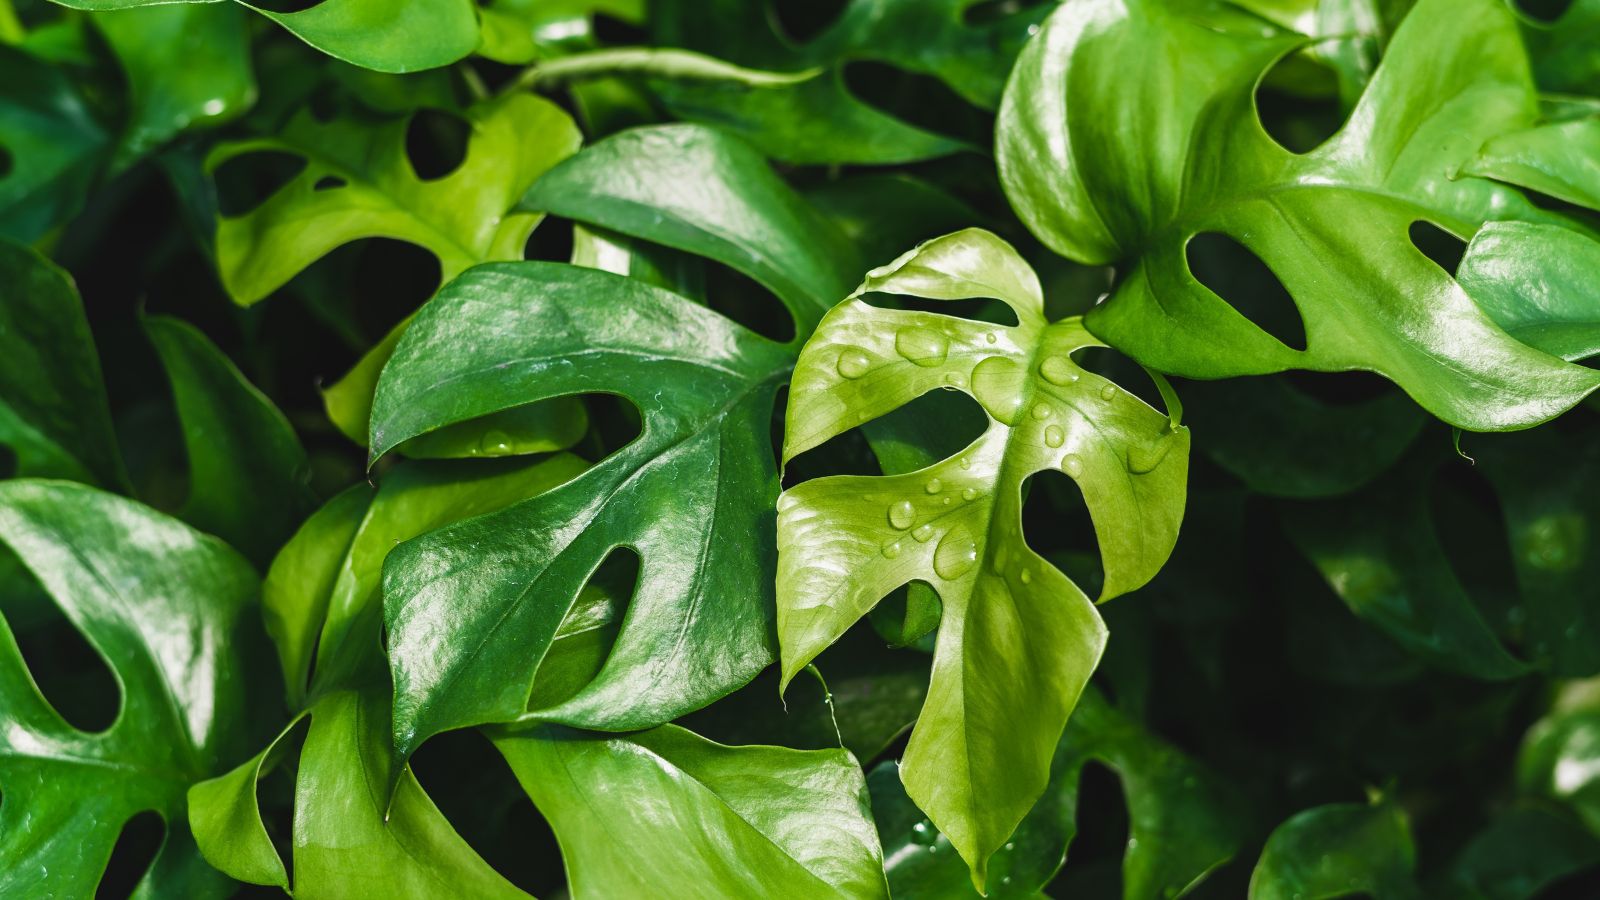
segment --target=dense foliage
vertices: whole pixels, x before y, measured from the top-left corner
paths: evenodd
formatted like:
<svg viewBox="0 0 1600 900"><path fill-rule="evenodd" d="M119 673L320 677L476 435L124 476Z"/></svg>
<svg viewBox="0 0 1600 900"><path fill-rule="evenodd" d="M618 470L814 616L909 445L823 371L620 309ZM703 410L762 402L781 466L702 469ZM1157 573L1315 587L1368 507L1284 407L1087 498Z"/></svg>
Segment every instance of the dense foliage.
<svg viewBox="0 0 1600 900"><path fill-rule="evenodd" d="M816 897L1577 898L1600 888L1600 397L1600 135L1600 0L221 0L0 0L0 897Z"/></svg>

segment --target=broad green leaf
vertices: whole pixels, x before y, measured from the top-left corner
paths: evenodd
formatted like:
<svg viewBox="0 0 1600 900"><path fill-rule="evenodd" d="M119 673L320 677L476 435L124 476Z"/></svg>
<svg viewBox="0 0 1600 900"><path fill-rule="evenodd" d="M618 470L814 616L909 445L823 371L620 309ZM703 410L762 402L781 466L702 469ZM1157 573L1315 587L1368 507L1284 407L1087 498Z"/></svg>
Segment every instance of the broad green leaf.
<svg viewBox="0 0 1600 900"><path fill-rule="evenodd" d="M1469 161L1463 170L1466 174L1495 179L1526 188L1591 209L1600 210L1600 114L1589 117L1543 124L1523 131L1514 131L1496 136L1482 148L1476 159Z"/></svg>
<svg viewBox="0 0 1600 900"><path fill-rule="evenodd" d="M296 777L293 840L293 895L304 900L360 898L431 898L451 896L526 898L479 857L453 829L407 769L392 774L386 723L389 718L387 691L381 683L358 690L338 690L322 696L307 710L311 723L300 752ZM223 777L196 785L190 794L196 836L208 861L238 880L286 887L285 867L263 829L255 796L257 779L273 756L282 753L280 741L295 727L293 723L264 752Z"/></svg>
<svg viewBox="0 0 1600 900"><path fill-rule="evenodd" d="M800 751L777 747L726 747L672 725L626 735L587 734L555 725L539 725L523 731L497 730L493 739L529 795L556 832L567 867L571 895L577 899L652 895L683 890L705 898L887 898L882 856L872 824L861 770L847 751Z"/></svg>
<svg viewBox="0 0 1600 900"><path fill-rule="evenodd" d="M208 532L222 537L263 567L315 502L309 486L310 470L306 454L288 421L198 329L178 319L156 316L143 319L143 324L154 345L170 380L182 429L190 472L188 497L179 513L180 518Z"/></svg>
<svg viewBox="0 0 1600 900"><path fill-rule="evenodd" d="M558 165L536 183L518 208L548 212L709 258L747 275L773 292L796 318L797 344L831 305L847 292L863 264L846 238L770 169L758 153L743 141L702 126L681 124L634 129L599 142Z"/></svg>
<svg viewBox="0 0 1600 900"><path fill-rule="evenodd" d="M402 757L437 731L517 718L527 709L531 680L549 643L590 575L615 548L627 547L641 556L640 576L621 632L598 678L576 696L536 716L569 724L619 731L655 725L699 707L746 682L773 659L768 586L773 572L770 507L778 486L767 435L775 392L789 372L790 353L709 310L661 289L602 271L562 264L531 262L479 266L448 285L419 313L384 372L375 402L371 443L373 458L432 429L539 399L593 392L616 394L636 404L644 419L640 436L575 479L530 501L438 531L397 548L385 566L384 590L390 662L396 688L395 744Z"/></svg>
<svg viewBox="0 0 1600 900"><path fill-rule="evenodd" d="M1574 0L1554 23L1537 22L1524 17L1522 22L1524 38L1538 83L1543 90L1560 93L1600 95L1600 39L1600 0Z"/></svg>
<svg viewBox="0 0 1600 900"><path fill-rule="evenodd" d="M167 838L136 891L140 897L226 896L228 884L199 860L186 826L185 792L235 756L247 711L242 630L258 585L250 565L225 545L134 502L71 482L16 480L0 483L0 536L115 673L123 697L119 716L106 731L88 735L69 726L39 693L23 663L11 631L0 618L0 771L0 895L91 897L124 823L141 811L156 811L166 823Z"/></svg>
<svg viewBox="0 0 1600 900"><path fill-rule="evenodd" d="M1129 810L1130 832L1123 863L1123 897L1127 900L1165 900L1182 896L1242 847L1247 823L1236 800L1217 776L1152 735L1117 711L1092 689L1084 694L1055 752L1049 787L1012 837L991 860L989 897L1037 896L1057 873L1076 834L1078 782L1084 764L1092 760L1109 765L1121 778ZM884 762L869 775L876 824L883 840L890 887L896 896L965 898L975 896L966 867L950 849L950 844L906 797L894 764Z"/></svg>
<svg viewBox="0 0 1600 900"><path fill-rule="evenodd" d="M944 606L928 700L908 745L901 770L909 793L969 863L981 889L986 859L1005 841L1046 786L1051 754L1104 645L1106 629L1085 593L1027 546L1021 530L1022 484L1036 472L1058 468L1077 482L1093 517L1106 572L1103 600L1148 582L1169 554L1181 519L1190 434L1116 385L1079 367L1070 354L1098 344L1074 318L1047 325L1038 280L1014 250L988 232L969 230L937 239L870 273L855 295L828 313L801 353L790 394L784 461L939 387L968 391L989 414L988 430L961 453L909 474L875 477L836 476L805 482L785 492L779 502L778 626L785 684L888 593L914 579L932 583ZM1008 327L936 314L875 308L859 298L873 291L943 300L996 296L1014 311L1019 324Z"/></svg>
<svg viewBox="0 0 1600 900"><path fill-rule="evenodd" d="M473 52L479 37L474 5L468 0L410 0L398 5L381 0L322 0L298 11L283 13L245 3L241 2L287 29L308 44L332 56L363 67L384 72L401 73L447 65ZM51 0L64 6L91 11L118 11L178 2L210 3L217 0Z"/></svg>
<svg viewBox="0 0 1600 900"><path fill-rule="evenodd" d="M1434 892L1434 896L1450 896L1474 900L1533 900L1552 884L1565 877L1600 864L1600 841L1568 816L1529 803L1501 812L1460 851L1449 875L1448 885Z"/></svg>
<svg viewBox="0 0 1600 900"><path fill-rule="evenodd" d="M1551 712L1534 724L1525 736L1516 764L1517 786L1530 795L1548 797L1568 807L1595 838L1600 838L1600 708L1595 699L1593 681L1571 683Z"/></svg>
<svg viewBox="0 0 1600 900"><path fill-rule="evenodd" d="M1503 430L1526 427L1556 416L1600 385L1600 375L1528 347L1508 335L1477 308L1468 292L1407 239L1412 224L1424 220L1466 238L1489 220L1563 223L1506 185L1460 174L1488 139L1535 124L1538 99L1514 17L1500 0L1421 0L1406 17L1345 127L1312 152L1294 155L1263 132L1252 100L1256 80L1275 61L1302 41L1218 2L1080 0L1061 6L1019 58L1000 116L997 153L1006 194L1027 226L1053 249L1084 263L1124 263L1126 270L1111 298L1085 315L1088 329L1144 364L1176 375L1216 378L1300 368L1327 371L1370 369L1394 381L1431 413L1466 430ZM1195 279L1184 256L1190 238L1207 231L1228 234L1262 259L1287 288L1304 323L1305 349L1292 348L1264 331ZM1552 246L1526 241L1518 250L1541 267L1559 262ZM1148 60L1138 80L1123 78L1129 58Z"/></svg>
<svg viewBox="0 0 1600 900"><path fill-rule="evenodd" d="M15 455L17 476L65 478L123 489L128 481L117 448L98 358L79 296L67 274L30 249L0 239L0 442Z"/></svg>
<svg viewBox="0 0 1600 900"><path fill-rule="evenodd" d="M559 54L567 49L585 49L595 44L594 18L597 13L631 24L642 24L645 12L643 0L487 0L480 4L481 40L476 52L488 59L507 64L528 64L542 57Z"/></svg>
<svg viewBox="0 0 1600 900"><path fill-rule="evenodd" d="M1318 807L1296 814L1273 831L1251 876L1249 900L1327 900L1365 892L1377 900L1403 900L1422 896L1413 878L1415 852L1406 815L1391 802L1379 801L1372 804L1336 804Z"/></svg>
<svg viewBox="0 0 1600 900"><path fill-rule="evenodd" d="M1041 7L1026 8L990 22L968 25L964 16L976 0L853 0L826 31L800 47L781 34L765 3L718 0L709 3L671 0L652 9L655 38L659 43L699 50L756 68L795 71L824 68L823 76L791 87L749 92L732 86L658 84L656 89L677 116L726 128L746 138L772 158L795 163L896 163L937 157L972 148L968 143L909 123L860 99L846 86L843 71L848 62L871 60L937 79L968 103L984 109L993 109L1014 56L1044 11Z"/></svg>
<svg viewBox="0 0 1600 900"><path fill-rule="evenodd" d="M175 4L96 14L93 21L119 61L128 82L130 113L118 151L120 162L125 165L191 127L221 123L240 114L255 101L256 85L250 61L247 21L244 11L236 4ZM184 61L181 66L171 64L175 58Z"/></svg>
<svg viewBox="0 0 1600 900"><path fill-rule="evenodd" d="M442 282L481 261L520 259L528 236L542 217L536 213L510 211L528 187L552 166L578 149L581 138L571 119L554 104L531 95L517 94L475 106L464 114L472 127L463 164L441 179L421 180L405 154L405 118L374 127L343 120L321 123L304 110L278 136L228 143L214 151L207 163L211 171L230 159L261 151L286 152L304 158L308 165L292 180L250 213L220 220L215 243L224 284L236 301L247 305L263 299L311 263L341 245L364 238L383 237L406 241L427 249L440 260ZM403 322L362 360L354 371L326 392L330 416L354 440L364 440L373 386L385 360L405 327Z"/></svg>
<svg viewBox="0 0 1600 900"><path fill-rule="evenodd" d="M1570 230L1554 226L1506 222L1487 225L1473 237L1456 276L1484 312L1509 334L1529 346L1568 360L1578 360L1600 353L1600 302L1596 302L1592 279L1600 267L1600 244ZM1551 259L1530 259L1526 248L1537 245L1549 249Z"/></svg>
<svg viewBox="0 0 1600 900"><path fill-rule="evenodd" d="M0 45L0 83L6 87L0 98L0 196L0 237L26 242L34 241L78 213L109 155L112 141L79 91L63 70L16 48Z"/></svg>

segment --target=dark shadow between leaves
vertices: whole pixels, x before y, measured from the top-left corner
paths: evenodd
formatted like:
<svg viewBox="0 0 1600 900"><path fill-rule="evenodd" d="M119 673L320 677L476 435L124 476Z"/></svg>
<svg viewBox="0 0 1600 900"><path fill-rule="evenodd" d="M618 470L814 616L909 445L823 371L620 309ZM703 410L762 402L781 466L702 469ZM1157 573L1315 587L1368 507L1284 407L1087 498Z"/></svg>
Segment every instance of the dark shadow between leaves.
<svg viewBox="0 0 1600 900"><path fill-rule="evenodd" d="M1514 0L1514 5L1523 13L1529 17L1547 23L1554 23L1561 19L1574 4L1577 0Z"/></svg>
<svg viewBox="0 0 1600 900"><path fill-rule="evenodd" d="M1264 130L1284 150L1298 155L1311 152L1339 132L1345 123L1345 115L1339 104L1338 86L1331 71L1311 57L1309 48L1303 48L1277 60L1258 83L1255 95L1256 112Z"/></svg>
<svg viewBox="0 0 1600 900"><path fill-rule="evenodd" d="M1218 232L1204 232L1191 238L1186 246L1185 253L1191 274L1203 285L1265 332L1290 349L1304 351L1308 345L1303 320L1292 297L1274 272L1255 253L1232 237Z"/></svg>
<svg viewBox="0 0 1600 900"><path fill-rule="evenodd" d="M848 91L862 101L902 121L927 131L951 137L978 147L988 146L992 139L994 118L992 114L975 106L936 77L911 72L886 63L864 60L847 62L843 69L843 80Z"/></svg>
<svg viewBox="0 0 1600 900"><path fill-rule="evenodd" d="M1125 355L1108 347L1084 347L1070 353L1072 360L1083 368L1106 378L1160 412L1169 413L1153 378L1149 372Z"/></svg>
<svg viewBox="0 0 1600 900"><path fill-rule="evenodd" d="M0 179L3 179L9 175L14 166L14 159L12 154L5 146L0 146Z"/></svg>
<svg viewBox="0 0 1600 900"><path fill-rule="evenodd" d="M1519 623L1524 615L1501 501L1486 477L1465 460L1450 456L1438 467L1428 488L1428 509L1442 549L1461 585L1485 619L1517 656L1528 658L1527 648L1520 647Z"/></svg>
<svg viewBox="0 0 1600 900"><path fill-rule="evenodd" d="M1045 0L981 0L966 7L962 12L963 23L970 27L977 27L1001 21L1015 16L1024 11L1045 5Z"/></svg>
<svg viewBox="0 0 1600 900"><path fill-rule="evenodd" d="M1051 896L1122 897L1122 862L1130 832L1129 816L1121 779L1110 769L1096 760L1084 764L1078 779L1075 816L1076 834L1069 846L1065 865L1045 890Z"/></svg>
<svg viewBox="0 0 1600 900"><path fill-rule="evenodd" d="M1453 278L1466 251L1467 241L1428 221L1418 220L1409 226L1408 235L1413 245L1424 255Z"/></svg>
<svg viewBox="0 0 1600 900"><path fill-rule="evenodd" d="M809 43L829 29L838 19L849 4L850 0L772 0L771 14L781 34L792 43L797 45Z"/></svg>
<svg viewBox="0 0 1600 900"><path fill-rule="evenodd" d="M459 168L466 158L468 141L471 135L471 125L459 115L435 109L425 108L416 111L408 121L405 142L406 154L416 175L423 181L432 181L445 178Z"/></svg>
<svg viewBox="0 0 1600 900"><path fill-rule="evenodd" d="M607 393L583 394L590 424L589 430L573 451L592 462L597 462L616 453L636 440L642 432L642 416L638 407L630 400L621 396Z"/></svg>
<svg viewBox="0 0 1600 900"><path fill-rule="evenodd" d="M96 892L96 898L124 898L129 897L154 860L166 837L166 823L155 811L146 810L135 815L124 824Z"/></svg>
<svg viewBox="0 0 1600 900"><path fill-rule="evenodd" d="M45 700L74 728L90 734L106 731L116 721L122 705L122 691L108 663L75 627L8 546L0 545L0 573L5 579L0 585L0 612L12 630L24 664Z"/></svg>
<svg viewBox="0 0 1600 900"><path fill-rule="evenodd" d="M289 152L262 150L242 154L224 161L213 173L217 196L218 212L224 217L238 217L255 210L302 172L308 164L306 158Z"/></svg>
<svg viewBox="0 0 1600 900"><path fill-rule="evenodd" d="M1062 472L1051 469L1032 474L1023 485L1023 534L1028 547L1058 567L1092 599L1097 597L1104 582L1104 569L1092 518L1077 482Z"/></svg>

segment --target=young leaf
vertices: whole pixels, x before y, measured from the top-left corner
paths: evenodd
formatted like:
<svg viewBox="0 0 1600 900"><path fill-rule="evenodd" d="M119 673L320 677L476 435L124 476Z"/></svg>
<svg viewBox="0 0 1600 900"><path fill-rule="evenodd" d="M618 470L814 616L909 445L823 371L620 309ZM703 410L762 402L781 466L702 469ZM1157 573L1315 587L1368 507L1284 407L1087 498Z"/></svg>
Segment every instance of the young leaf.
<svg viewBox="0 0 1600 900"><path fill-rule="evenodd" d="M1149 366L1180 375L1214 378L1305 368L1326 371L1369 369L1392 379L1431 413L1468 430L1504 430L1530 426L1559 414L1600 385L1600 375L1524 346L1494 324L1455 280L1408 241L1408 229L1421 220L1467 237L1489 220L1565 223L1501 183L1459 175L1488 139L1534 124L1537 96L1513 14L1499 0L1420 0L1399 28L1378 70L1343 129L1309 154L1291 154L1263 131L1252 100L1260 74L1301 42L1227 6L1164 0L1093 0L1061 6L1020 57L1001 109L997 148L1003 183L1015 209L1035 234L1058 251L1086 263L1125 262L1129 268L1110 298L1086 314L1089 330ZM1191 237L1207 232L1227 233L1260 257L1286 286L1304 323L1305 349L1293 349L1257 326L1194 278L1184 256ZM1540 269L1560 263L1550 245L1526 240L1517 249ZM1130 57L1151 60L1138 79L1122 77Z"/></svg>
<svg viewBox="0 0 1600 900"><path fill-rule="evenodd" d="M90 735L70 727L37 691L4 619L0 619L0 851L0 893L9 896L92 896L124 823L141 811L156 811L166 823L167 838L138 888L145 896L222 896L228 888L215 872L199 862L186 826L185 791L235 754L247 712L241 631L258 585L250 565L227 546L136 503L71 482L16 480L0 483L0 539L14 552L114 671L123 696L120 713L108 730Z"/></svg>
<svg viewBox="0 0 1600 900"><path fill-rule="evenodd" d="M315 501L309 486L310 469L306 454L288 421L198 329L172 317L146 317L142 323L156 348L172 386L190 468L189 495L178 515L186 522L225 539L259 565L265 565Z"/></svg>
<svg viewBox="0 0 1600 900"><path fill-rule="evenodd" d="M1388 900L1405 900L1422 896L1413 878L1415 852L1406 815L1390 802L1367 804L1337 804L1318 807L1297 814L1273 831L1251 876L1248 900L1328 900L1363 892Z"/></svg>
<svg viewBox="0 0 1600 900"><path fill-rule="evenodd" d="M0 441L16 458L15 476L65 478L124 489L128 480L118 451L99 362L81 300L68 275L33 250L0 239Z"/></svg>
<svg viewBox="0 0 1600 900"><path fill-rule="evenodd" d="M373 413L373 458L428 430L536 400L589 392L613 393L636 403L644 419L641 436L574 480L531 501L439 531L396 549L385 566L384 591L395 691L395 744L402 757L439 730L516 718L526 710L533 672L586 580L613 548L630 547L641 555L641 571L624 626L600 676L578 695L539 716L571 724L610 729L649 727L696 708L744 683L771 660L771 613L764 592L772 577L770 504L776 492L776 474L766 435L775 393L793 359L784 349L673 293L606 272L562 264L530 262L479 266L449 284L419 313L382 376Z"/></svg>
<svg viewBox="0 0 1600 900"><path fill-rule="evenodd" d="M1005 841L1046 786L1051 754L1105 643L1105 628L1089 597L1024 542L1021 518L1023 482L1038 470L1060 469L1077 481L1092 514L1107 573L1101 600L1146 583L1171 551L1182 515L1190 433L1127 392L1076 365L1071 352L1098 344L1074 318L1047 325L1037 278L1013 249L988 232L969 230L937 239L870 273L855 295L826 315L797 362L786 424L784 461L939 387L967 391L985 408L989 430L958 455L906 475L820 478L791 488L779 500L778 624L785 684L890 591L916 578L933 584L943 604L929 696L905 754L902 772L909 793L969 863L980 888L989 855ZM858 298L874 290L945 300L996 296L1015 312L1019 325L1008 327L928 313L878 309Z"/></svg>
<svg viewBox="0 0 1600 900"><path fill-rule="evenodd" d="M410 0L397 6L384 0L322 0L295 12L278 12L240 2L271 19L313 47L352 64L384 72L401 73L447 65L471 53L480 39L472 0ZM177 2L213 2L217 0L51 0L64 6L91 11L118 11Z"/></svg>
<svg viewBox="0 0 1600 900"><path fill-rule="evenodd" d="M871 822L861 770L847 751L800 751L777 747L725 747L670 724L630 735L591 735L552 724L495 732L494 741L541 812L549 819L561 844L573 898L644 896L685 888L697 896L720 898L888 898L881 851Z"/></svg>
<svg viewBox="0 0 1600 900"><path fill-rule="evenodd" d="M258 151L287 152L306 159L307 165L295 178L248 214L219 221L216 242L223 283L236 301L247 305L261 300L315 260L345 243L369 237L386 237L417 244L439 257L443 282L480 261L521 259L527 238L542 217L536 212L509 212L529 186L557 162L574 152L582 139L571 119L554 104L528 94L514 94L478 105L464 113L473 129L462 165L444 177L426 181L418 178L405 152L406 119L372 128L344 120L321 124L305 110L276 137L234 142L217 147L206 163L211 171L230 159ZM365 438L372 390L383 364L405 328L403 323L368 354L351 374L328 390L328 411L342 431L359 442Z"/></svg>

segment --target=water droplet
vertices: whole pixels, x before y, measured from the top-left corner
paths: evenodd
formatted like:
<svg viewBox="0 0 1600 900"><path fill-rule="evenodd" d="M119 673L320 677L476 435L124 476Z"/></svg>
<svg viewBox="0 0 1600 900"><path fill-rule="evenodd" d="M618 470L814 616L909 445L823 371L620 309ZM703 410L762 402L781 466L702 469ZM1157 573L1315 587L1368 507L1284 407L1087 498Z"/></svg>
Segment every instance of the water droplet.
<svg viewBox="0 0 1600 900"><path fill-rule="evenodd" d="M944 335L927 328L911 326L901 329L896 336L896 350L901 356L919 366L930 367L943 363L947 357L950 342Z"/></svg>
<svg viewBox="0 0 1600 900"><path fill-rule="evenodd" d="M897 529L904 530L910 527L914 521L915 511L910 501L902 500L896 502L889 507L888 518L891 525Z"/></svg>
<svg viewBox="0 0 1600 900"><path fill-rule="evenodd" d="M1051 448L1058 448L1063 445L1065 436L1062 428L1054 423L1045 428L1044 435L1044 440L1047 446Z"/></svg>
<svg viewBox="0 0 1600 900"><path fill-rule="evenodd" d="M912 532L912 536L919 542L926 542L932 537L934 530L931 525L927 524L920 525Z"/></svg>
<svg viewBox="0 0 1600 900"><path fill-rule="evenodd" d="M1127 458L1127 467L1132 474L1144 474L1154 470L1166 457L1176 441L1174 434L1168 432L1151 442L1130 447Z"/></svg>
<svg viewBox="0 0 1600 900"><path fill-rule="evenodd" d="M1052 415L1053 411L1047 404L1041 403L1037 403L1032 407L1031 414L1035 420L1043 420L1048 418Z"/></svg>
<svg viewBox="0 0 1600 900"><path fill-rule="evenodd" d="M948 506L952 504L953 498L947 496L942 499L943 505Z"/></svg>
<svg viewBox="0 0 1600 900"><path fill-rule="evenodd" d="M962 495L963 499L967 501L971 501L975 499L977 495L977 491L973 488L967 488L963 490Z"/></svg>
<svg viewBox="0 0 1600 900"><path fill-rule="evenodd" d="M512 453L512 437L505 432L494 428L482 434L479 444L479 454L485 456L503 456Z"/></svg>
<svg viewBox="0 0 1600 900"><path fill-rule="evenodd" d="M1040 374L1046 381L1059 386L1071 384L1079 379L1075 365L1067 357L1057 356L1052 356L1046 358L1040 365Z"/></svg>
<svg viewBox="0 0 1600 900"><path fill-rule="evenodd" d="M891 559L897 558L901 552L901 543L897 540L883 545L882 550L884 557Z"/></svg>
<svg viewBox="0 0 1600 900"><path fill-rule="evenodd" d="M912 826L912 840L917 843L926 845L930 845L936 841L938 834L931 826L931 822L925 821L921 821Z"/></svg>
<svg viewBox="0 0 1600 900"><path fill-rule="evenodd" d="M868 372L871 367L871 360L863 351L853 348L848 348L841 352L837 361L836 368L839 374L844 378L853 379L859 378Z"/></svg>
<svg viewBox="0 0 1600 900"><path fill-rule="evenodd" d="M944 382L948 387L957 388L965 386L966 382L966 376L960 373L954 372L948 372L944 377Z"/></svg>
<svg viewBox="0 0 1600 900"><path fill-rule="evenodd" d="M1019 578L1022 584L1029 584L1032 580L1032 575L1031 570L1024 568L1020 571Z"/></svg>
<svg viewBox="0 0 1600 900"><path fill-rule="evenodd" d="M1004 844L1003 849L1007 851L1013 851L1015 848L1015 841L1009 841Z"/></svg>
<svg viewBox="0 0 1600 900"><path fill-rule="evenodd" d="M971 468L971 460L967 457L963 456L958 461L961 469L966 470Z"/></svg>
<svg viewBox="0 0 1600 900"><path fill-rule="evenodd" d="M954 580L969 572L977 562L977 550L975 542L965 529L957 528L947 533L937 546L934 553L933 566L936 573L943 579Z"/></svg>
<svg viewBox="0 0 1600 900"><path fill-rule="evenodd" d="M993 332L988 332L985 336L987 344L993 344L997 342L997 335Z"/></svg>
<svg viewBox="0 0 1600 900"><path fill-rule="evenodd" d="M1116 396L1117 390L1115 384L1107 383L1100 391L1101 398L1108 401L1112 399Z"/></svg>
<svg viewBox="0 0 1600 900"><path fill-rule="evenodd" d="M1012 359L1001 356L990 356L978 363L972 374L973 395L991 416L1007 425L1015 425L1021 415L1024 374L1023 367Z"/></svg>
<svg viewBox="0 0 1600 900"><path fill-rule="evenodd" d="M926 492L930 494L938 494L943 488L942 481L936 477L931 479L926 483L925 488Z"/></svg>
<svg viewBox="0 0 1600 900"><path fill-rule="evenodd" d="M933 853L937 853L939 849L935 843L934 845L928 845L928 852Z"/></svg>
<svg viewBox="0 0 1600 900"><path fill-rule="evenodd" d="M1082 461L1076 456L1070 454L1063 458L1061 465L1062 470L1068 475L1075 478L1082 474L1083 468Z"/></svg>

